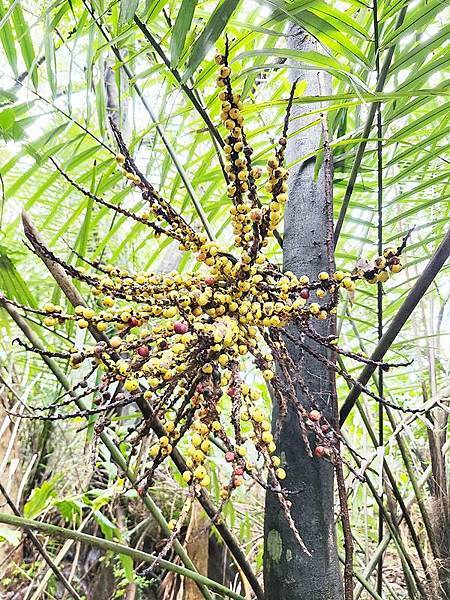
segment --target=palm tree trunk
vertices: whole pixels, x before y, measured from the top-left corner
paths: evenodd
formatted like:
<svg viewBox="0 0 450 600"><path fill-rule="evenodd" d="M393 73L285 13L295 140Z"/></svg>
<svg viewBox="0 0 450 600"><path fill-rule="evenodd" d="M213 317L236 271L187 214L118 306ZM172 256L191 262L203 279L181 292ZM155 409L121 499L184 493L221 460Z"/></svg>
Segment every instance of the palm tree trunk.
<svg viewBox="0 0 450 600"><path fill-rule="evenodd" d="M291 514L311 556L303 552L290 529L277 498L270 492L266 496L264 575L267 600L343 600L343 590L337 553L334 519L334 474L332 465L321 459L308 457L302 441L297 418L291 410L281 424L277 441L278 451L287 470L286 488L299 493L288 497L292 503ZM315 279L320 271L333 269L332 208L331 164L324 163L315 177L316 159L308 159L290 169L289 196L285 216L284 255L284 268L298 275L306 274ZM287 342L289 352L324 415L334 421L333 398L334 374L309 355L302 356L299 346ZM319 115L297 119L293 118L318 107L302 105L293 106L287 150L287 165L323 146L323 125ZM302 78L307 82L306 95L325 95L331 92L330 76L322 72L296 68L291 70L292 79ZM291 26L288 47L301 51L321 51L318 43L297 26ZM323 333L329 333L334 324L325 321L315 327ZM318 123L296 136L292 132L317 119ZM277 431L278 409L275 405L273 412L274 431ZM298 389L298 399L304 406L308 406L308 400ZM323 353L323 349L317 346L313 350Z"/></svg>

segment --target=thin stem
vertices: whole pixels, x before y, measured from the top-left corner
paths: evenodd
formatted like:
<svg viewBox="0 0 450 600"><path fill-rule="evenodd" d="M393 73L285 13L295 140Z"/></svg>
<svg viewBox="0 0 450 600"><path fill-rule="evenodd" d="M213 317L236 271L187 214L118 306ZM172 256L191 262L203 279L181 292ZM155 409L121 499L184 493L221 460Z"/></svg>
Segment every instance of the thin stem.
<svg viewBox="0 0 450 600"><path fill-rule="evenodd" d="M379 102L374 102L370 108L366 123L361 138L366 141L360 142L356 154L345 192L335 229L334 240L336 246L344 221L346 213L354 188L366 147ZM390 47L387 52L386 58L380 70L380 74L375 91L380 92L383 90L389 71L394 54L396 44L393 43ZM403 23L405 18L409 3L407 1L399 13L395 29L399 29Z"/></svg>
<svg viewBox="0 0 450 600"><path fill-rule="evenodd" d="M381 102L375 105L376 111L377 143L377 214L378 218L377 227L377 243L378 255L382 257L383 247L383 176L382 125ZM374 47L377 84L377 89L380 81L380 55L379 34L378 11L377 0L373 1ZM377 282L377 318L378 340L381 339L383 332L383 286L381 282ZM384 443L384 409L383 404L381 401L378 405L378 447L383 449ZM383 592L383 555L381 555L378 565L377 578L377 592L381 597ZM378 513L378 544L382 542L384 531L384 521L381 512ZM383 399L383 370L380 366L378 369L378 394ZM384 464L384 449L381 458ZM383 492L380 499L383 501Z"/></svg>
<svg viewBox="0 0 450 600"><path fill-rule="evenodd" d="M110 453L113 461L121 469L132 484L135 482L135 476L127 466L126 461L121 452L115 445L106 432L102 431L99 435L102 441ZM71 390L71 386L69 381L63 372L52 358L42 354L42 358L54 375L61 384L72 396L79 409L83 411L87 409L86 403ZM35 333L31 330L18 312L7 302L1 301L0 297L0 303L7 311L18 326L33 345L37 348L44 350L43 346ZM171 533L168 524L163 515L153 500L149 495L142 498L144 504L153 516L165 535L170 537ZM195 567L182 546L177 539L174 543L174 548L182 561L188 568L195 571ZM212 600L208 590L205 586L200 586L203 596L208 600Z"/></svg>
<svg viewBox="0 0 450 600"><path fill-rule="evenodd" d="M191 88L183 82L180 74L176 68L172 68L169 60L165 54L161 46L156 40L146 25L135 14L134 22L154 49L173 76L182 90L190 100L204 121L211 135L217 142L222 149L225 144L215 125L211 120L207 112L200 102Z"/></svg>
<svg viewBox="0 0 450 600"><path fill-rule="evenodd" d="M426 600L427 596L423 584L418 575L413 562L400 536L395 522L391 518L378 494L375 486L367 472L365 474L365 480L378 506L379 510L382 514L383 518L389 529L399 551L399 554L404 561L408 568L420 593L423 600ZM357 454L350 449L354 460L360 469L362 464Z"/></svg>

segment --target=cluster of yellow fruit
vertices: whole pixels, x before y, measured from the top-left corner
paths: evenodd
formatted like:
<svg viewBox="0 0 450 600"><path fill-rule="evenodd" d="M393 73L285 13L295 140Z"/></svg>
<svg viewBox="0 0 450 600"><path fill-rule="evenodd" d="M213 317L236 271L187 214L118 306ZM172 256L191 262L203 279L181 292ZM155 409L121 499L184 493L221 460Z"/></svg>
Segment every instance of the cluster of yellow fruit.
<svg viewBox="0 0 450 600"><path fill-rule="evenodd" d="M270 205L261 207L258 197L257 181L262 175L261 167L252 167L251 157L254 152L247 142L243 126L244 120L240 95L232 92L230 78L230 69L226 62L226 57L218 54L215 62L220 65L217 83L220 88L224 88L218 96L221 103L221 121L228 131L225 141L224 152L226 160L225 170L229 181L227 192L233 203L231 214L236 246L250 249L250 255L255 256L260 246L266 246L268 242L267 235L272 233L281 220L283 206L287 200L287 185L288 171L283 168L284 152L287 141L285 137L281 137L275 155L267 161L268 179L265 189L271 193L272 199Z"/></svg>
<svg viewBox="0 0 450 600"><path fill-rule="evenodd" d="M46 326L51 327L72 319L79 327L103 334L103 340L70 354L70 365L76 369L86 360L92 360L104 371L98 393L102 399L97 410L106 410L112 384L122 383L124 403L140 397L149 402L155 414L161 418L165 431L149 450L151 462L157 466L179 446L185 449L186 470L181 476L193 489L209 486L208 458L215 440L232 467L230 482L222 487L221 496L225 501L246 475L260 479L258 461L270 472L276 485L287 476L278 456L270 424L261 407L260 394L245 383L245 374L252 359L266 381L281 391L286 384L275 373L273 351L283 344L270 332L292 322L303 328L314 319L324 320L336 311L340 290L353 291L360 279L371 283L387 281L389 270L395 273L401 270L400 249L389 248L372 263L351 272L319 273L315 280L283 271L268 261L263 252L269 236L280 222L287 197L287 172L283 165L286 140L285 134L279 139L279 147L267 163L268 177L265 188L272 198L265 206L259 201L257 183L263 172L251 164L252 151L246 140L241 98L231 90L230 70L225 57L218 54L221 119L228 132L224 150L227 161L228 195L232 200L231 214L238 257L221 250L217 243L196 232L151 185L137 168L118 131L116 135L120 150L116 160L127 180L139 189L150 210L140 218L179 242L179 249L192 252L205 268L194 273L173 272L162 274L143 271L135 273L117 267L99 264L91 273L71 267L68 272L91 285L96 307L77 306L73 314L64 314L62 307L48 303L41 312ZM330 431L319 412L312 410L306 420L306 426L317 435ZM231 418L225 423L222 410L224 397L231 405ZM324 439L315 456L329 456ZM253 456L247 456L251 444Z"/></svg>

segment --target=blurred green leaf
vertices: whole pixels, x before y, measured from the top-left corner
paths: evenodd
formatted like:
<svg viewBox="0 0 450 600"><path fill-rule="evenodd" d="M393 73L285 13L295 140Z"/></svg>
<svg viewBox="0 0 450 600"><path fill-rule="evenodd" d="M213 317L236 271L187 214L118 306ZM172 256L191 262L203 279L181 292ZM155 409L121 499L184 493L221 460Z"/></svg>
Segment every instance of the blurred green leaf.
<svg viewBox="0 0 450 600"><path fill-rule="evenodd" d="M205 27L193 46L187 66L183 76L183 82L186 82L194 73L225 29L227 23L239 4L239 0L222 0L213 12Z"/></svg>

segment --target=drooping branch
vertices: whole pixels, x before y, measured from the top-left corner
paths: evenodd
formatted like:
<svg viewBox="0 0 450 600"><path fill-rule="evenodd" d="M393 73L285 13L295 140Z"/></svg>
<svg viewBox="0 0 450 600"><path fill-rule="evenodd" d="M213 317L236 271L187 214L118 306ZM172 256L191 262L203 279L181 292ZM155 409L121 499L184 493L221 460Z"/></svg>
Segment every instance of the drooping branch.
<svg viewBox="0 0 450 600"><path fill-rule="evenodd" d="M372 361L381 361L427 290L447 260L450 255L450 230L449 230L422 273L418 278L413 287L408 294L405 300L395 315L370 357ZM361 392L361 388L355 385L351 390L342 406L340 413L340 424L344 424ZM359 385L365 386L377 367L372 364L368 364L363 370L358 380Z"/></svg>

